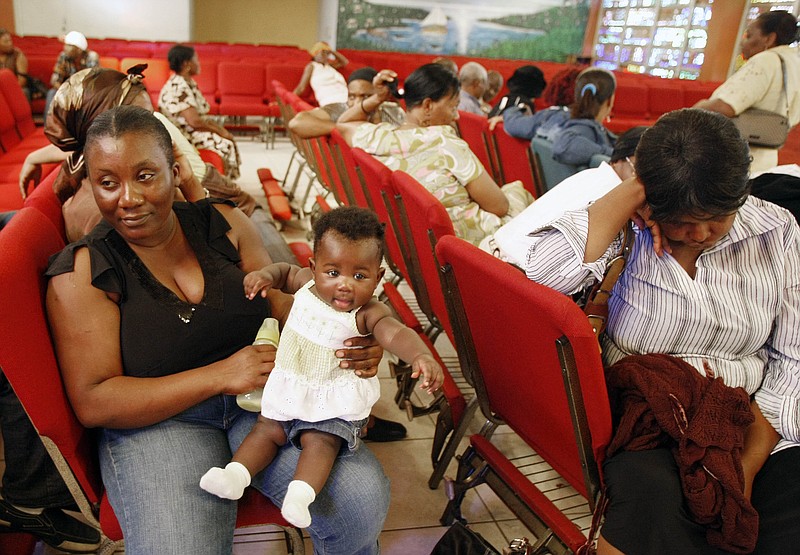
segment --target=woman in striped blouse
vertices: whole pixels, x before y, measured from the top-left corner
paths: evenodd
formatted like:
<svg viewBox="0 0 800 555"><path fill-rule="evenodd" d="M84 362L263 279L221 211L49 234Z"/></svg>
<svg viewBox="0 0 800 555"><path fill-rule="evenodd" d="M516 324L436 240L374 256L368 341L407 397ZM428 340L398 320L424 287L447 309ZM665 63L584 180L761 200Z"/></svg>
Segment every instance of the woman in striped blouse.
<svg viewBox="0 0 800 555"><path fill-rule="evenodd" d="M630 217L635 221L635 241L625 271L613 289L603 353L608 366L631 354L664 353L683 359L703 374L721 377L727 386L744 388L751 397L755 422L746 431L742 460L745 481L744 492L760 515L757 553L789 553L800 544L800 258L800 229L788 211L748 195L748 147L728 118L704 110L689 109L668 113L643 135L636 153L636 174L587 208L567 213L542 230L528 253L526 272L531 279L570 294L603 275L606 265L619 249L622 228ZM608 459L603 469L610 501L597 553L722 553L706 543L704 528L689 520L682 497L677 468L668 449L622 453Z"/></svg>

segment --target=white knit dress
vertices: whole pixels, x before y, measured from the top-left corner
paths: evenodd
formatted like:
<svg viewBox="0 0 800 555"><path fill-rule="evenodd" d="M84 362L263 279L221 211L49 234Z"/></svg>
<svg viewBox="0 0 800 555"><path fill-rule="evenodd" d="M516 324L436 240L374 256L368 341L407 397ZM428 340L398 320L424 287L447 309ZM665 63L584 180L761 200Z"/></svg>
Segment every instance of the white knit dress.
<svg viewBox="0 0 800 555"><path fill-rule="evenodd" d="M351 312L338 312L322 301L310 290L315 282L309 281L296 293L293 305L281 335L274 368L267 381L262 400L262 415L267 418L280 421L297 419L312 422L335 418L351 421L363 419L369 415L371 408L379 398L380 389L378 377L366 378L358 377L352 369L341 369L335 351L342 348L345 339L365 335L360 333L356 324L357 309Z"/></svg>

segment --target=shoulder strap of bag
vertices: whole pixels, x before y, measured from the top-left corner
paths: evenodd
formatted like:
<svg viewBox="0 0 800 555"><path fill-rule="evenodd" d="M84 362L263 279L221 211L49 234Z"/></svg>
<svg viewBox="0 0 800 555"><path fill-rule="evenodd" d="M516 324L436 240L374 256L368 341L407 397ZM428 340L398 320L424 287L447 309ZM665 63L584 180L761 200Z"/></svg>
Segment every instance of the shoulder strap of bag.
<svg viewBox="0 0 800 555"><path fill-rule="evenodd" d="M623 240L620 250L608 265L602 280L595 284L584 305L584 311L598 339L604 331L608 313L607 304L613 288L623 271L634 240L634 234L630 220L623 230Z"/></svg>
<svg viewBox="0 0 800 555"><path fill-rule="evenodd" d="M787 76L786 71L785 62L782 56L778 53L774 52L779 58L781 64L782 74L782 87L781 94L785 102L786 114L787 120L789 117L789 110L788 93ZM779 98L779 104L776 108L777 113L781 103Z"/></svg>

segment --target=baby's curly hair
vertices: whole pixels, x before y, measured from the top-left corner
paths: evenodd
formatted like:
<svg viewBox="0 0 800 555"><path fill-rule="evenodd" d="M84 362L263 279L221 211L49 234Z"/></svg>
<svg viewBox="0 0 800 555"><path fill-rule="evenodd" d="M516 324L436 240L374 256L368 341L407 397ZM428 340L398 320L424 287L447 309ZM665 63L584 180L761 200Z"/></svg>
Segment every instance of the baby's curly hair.
<svg viewBox="0 0 800 555"><path fill-rule="evenodd" d="M379 260L383 258L385 233L384 224L379 221L375 213L370 210L353 206L336 208L322 215L313 226L314 244L314 253L326 233L333 231L350 241L374 240L378 247Z"/></svg>

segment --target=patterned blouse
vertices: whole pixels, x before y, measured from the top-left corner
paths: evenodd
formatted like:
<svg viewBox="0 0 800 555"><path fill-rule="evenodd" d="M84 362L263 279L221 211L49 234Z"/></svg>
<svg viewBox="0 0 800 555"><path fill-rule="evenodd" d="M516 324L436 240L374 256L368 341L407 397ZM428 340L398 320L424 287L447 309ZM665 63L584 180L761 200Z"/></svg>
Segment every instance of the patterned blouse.
<svg viewBox="0 0 800 555"><path fill-rule="evenodd" d="M459 138L452 126L444 125L403 129L396 129L392 124L384 123L376 125L365 123L358 127L352 140L354 147L361 148L374 156L391 169L404 171L416 179L444 205L453 223L456 235L476 244L530 204L532 198L518 181L501 188L508 198L510 205L508 215L502 218L484 210L471 198L466 188L468 184L479 177L485 170L466 142Z"/></svg>
<svg viewBox="0 0 800 555"><path fill-rule="evenodd" d="M161 90L157 109L163 113L180 129L189 137L194 130L181 114L185 110L192 107L202 116L206 115L211 108L194 81L190 82L180 75L172 74Z"/></svg>
<svg viewBox="0 0 800 555"><path fill-rule="evenodd" d="M57 88L72 75L77 72L84 69L95 67L99 65L99 56L95 51L86 50L76 59L69 58L63 51L58 57L53 69L50 83L52 88Z"/></svg>

